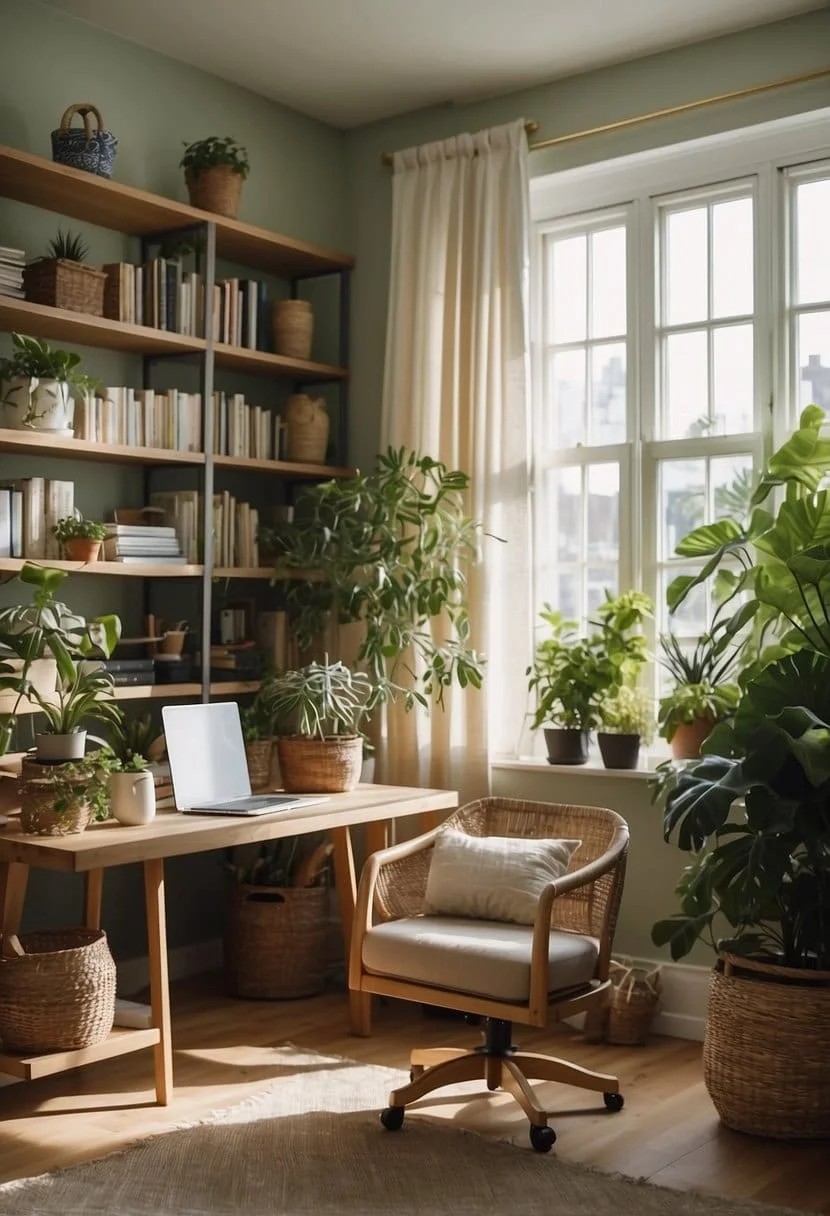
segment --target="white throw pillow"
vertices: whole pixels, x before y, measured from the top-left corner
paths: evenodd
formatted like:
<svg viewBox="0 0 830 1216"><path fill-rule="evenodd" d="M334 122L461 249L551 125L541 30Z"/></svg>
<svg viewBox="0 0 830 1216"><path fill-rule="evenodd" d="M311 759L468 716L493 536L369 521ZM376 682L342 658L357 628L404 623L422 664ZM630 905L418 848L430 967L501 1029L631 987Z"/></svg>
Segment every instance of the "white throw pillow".
<svg viewBox="0 0 830 1216"><path fill-rule="evenodd" d="M427 914L439 914L529 924L534 922L538 897L543 888L566 872L572 855L581 844L580 840L532 839L494 836L476 837L448 828L436 837L428 877L424 909Z"/></svg>

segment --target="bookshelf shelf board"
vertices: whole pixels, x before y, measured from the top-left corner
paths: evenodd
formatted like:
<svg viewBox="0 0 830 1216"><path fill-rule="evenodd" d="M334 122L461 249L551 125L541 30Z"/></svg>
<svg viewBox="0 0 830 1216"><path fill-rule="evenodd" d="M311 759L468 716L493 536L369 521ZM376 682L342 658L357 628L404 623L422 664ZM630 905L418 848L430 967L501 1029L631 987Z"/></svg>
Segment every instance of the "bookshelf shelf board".
<svg viewBox="0 0 830 1216"><path fill-rule="evenodd" d="M151 465L165 464L176 465L203 465L205 460L204 454L199 452L186 452L163 449L99 443L69 438L58 438L44 432L0 429L0 451L15 452L115 463L131 463Z"/></svg>
<svg viewBox="0 0 830 1216"><path fill-rule="evenodd" d="M89 173L56 164L47 159L0 144L0 192L4 196L110 229L138 236L147 236L208 221L216 223L217 254L221 257L285 277L338 271L353 266L353 257L195 208L183 203Z"/></svg>
<svg viewBox="0 0 830 1216"><path fill-rule="evenodd" d="M308 478L329 479L354 477L355 469L347 467L299 462L266 460L257 458L235 457L216 454L213 461L217 468L237 469L252 472L259 471L272 474L284 474L294 478Z"/></svg>
<svg viewBox="0 0 830 1216"><path fill-rule="evenodd" d="M2 557L0 561L0 572L19 572L27 562L38 565L86 575L102 575L122 577L185 578L201 577L203 573L203 566L193 564L143 563L126 563L99 561L86 563L47 558L14 558Z"/></svg>
<svg viewBox="0 0 830 1216"><path fill-rule="evenodd" d="M348 369L332 365L282 356L263 351L217 343L214 346L216 367L256 374L263 374L313 382L337 381L347 379L349 374Z"/></svg>
<svg viewBox="0 0 830 1216"><path fill-rule="evenodd" d="M196 697L201 695L202 685L196 682L149 685L133 685L117 686L114 691L114 696L117 701L148 699L172 700L179 698ZM226 694L231 695L257 692L260 686L258 681L221 681L210 684L211 696Z"/></svg>
<svg viewBox="0 0 830 1216"><path fill-rule="evenodd" d="M150 327L131 324L11 298L0 296L0 330L29 333L40 338L138 354L160 356L204 353L206 341Z"/></svg>
<svg viewBox="0 0 830 1216"><path fill-rule="evenodd" d="M273 567L215 567L213 571L214 577L221 579L256 579L260 580L270 579L273 575Z"/></svg>

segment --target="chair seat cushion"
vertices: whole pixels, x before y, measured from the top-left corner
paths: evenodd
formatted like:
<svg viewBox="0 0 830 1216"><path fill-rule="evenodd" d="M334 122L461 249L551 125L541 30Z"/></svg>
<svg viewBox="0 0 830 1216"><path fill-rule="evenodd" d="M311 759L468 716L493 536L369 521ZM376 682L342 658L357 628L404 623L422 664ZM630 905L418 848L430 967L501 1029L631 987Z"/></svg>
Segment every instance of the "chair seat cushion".
<svg viewBox="0 0 830 1216"><path fill-rule="evenodd" d="M513 1002L525 1002L529 999L532 930L529 926L460 917L422 916L391 921L375 926L367 932L363 944L363 965L371 973L443 989ZM550 934L548 991L553 992L587 985L594 975L600 945L595 938L553 930Z"/></svg>

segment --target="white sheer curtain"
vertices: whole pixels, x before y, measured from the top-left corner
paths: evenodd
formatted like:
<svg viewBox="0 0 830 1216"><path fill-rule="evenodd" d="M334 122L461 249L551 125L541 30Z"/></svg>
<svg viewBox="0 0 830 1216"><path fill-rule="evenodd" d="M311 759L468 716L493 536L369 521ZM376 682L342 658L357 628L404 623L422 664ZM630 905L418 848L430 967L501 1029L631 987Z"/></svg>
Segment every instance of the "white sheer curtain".
<svg viewBox="0 0 830 1216"><path fill-rule="evenodd" d="M382 444L415 449L471 474L469 511L496 539L483 539L483 562L474 570L469 587L471 645L486 657L485 691L447 689L445 711L434 707L430 716L396 706L390 710L377 758L377 779L402 784L457 788L464 800L487 793L491 756L512 750L526 710L525 670L531 652L530 537L528 493L529 405L527 331L529 231L527 145L523 121L398 152L394 157L392 255L381 436Z"/></svg>

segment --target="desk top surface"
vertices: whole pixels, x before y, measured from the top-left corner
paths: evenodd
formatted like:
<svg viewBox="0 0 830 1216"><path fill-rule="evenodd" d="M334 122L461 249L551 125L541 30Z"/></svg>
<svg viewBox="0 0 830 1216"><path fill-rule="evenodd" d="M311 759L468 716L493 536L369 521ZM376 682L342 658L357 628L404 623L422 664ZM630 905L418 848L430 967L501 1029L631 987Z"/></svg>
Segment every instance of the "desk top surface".
<svg viewBox="0 0 830 1216"><path fill-rule="evenodd" d="M162 809L149 824L138 827L124 826L113 820L90 825L83 833L59 837L24 835L14 817L0 831L0 862L21 862L40 868L74 872L82 872L153 859L176 856L396 818L433 811L453 810L458 804L458 795L454 791L366 784L349 793L331 794L327 802L292 812L249 817L186 814Z"/></svg>

